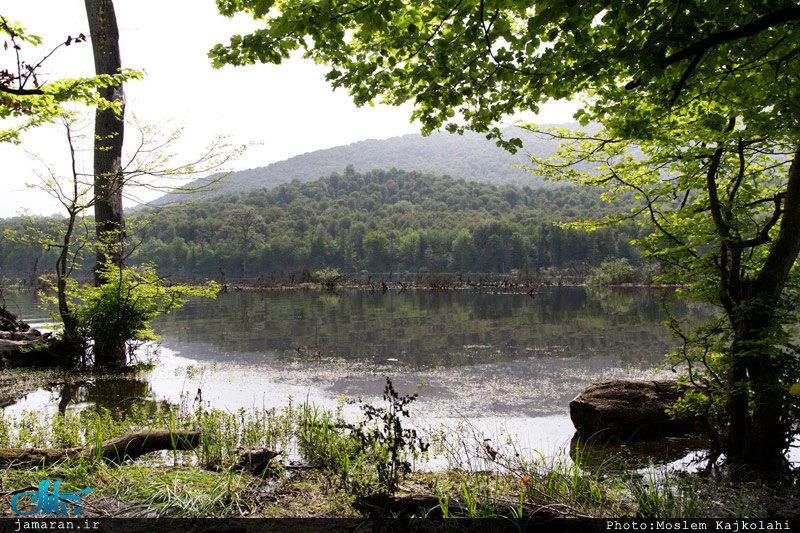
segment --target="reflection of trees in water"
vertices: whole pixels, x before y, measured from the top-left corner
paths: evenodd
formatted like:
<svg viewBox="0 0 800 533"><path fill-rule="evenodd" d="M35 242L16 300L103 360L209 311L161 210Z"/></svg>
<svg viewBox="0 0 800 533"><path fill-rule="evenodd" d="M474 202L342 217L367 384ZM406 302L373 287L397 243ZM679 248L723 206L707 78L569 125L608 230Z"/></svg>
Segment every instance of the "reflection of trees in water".
<svg viewBox="0 0 800 533"><path fill-rule="evenodd" d="M603 311L615 314L625 314L629 313L638 305L643 305L641 291L599 286L586 286L586 293L589 300L600 305Z"/></svg>
<svg viewBox="0 0 800 533"><path fill-rule="evenodd" d="M106 409L114 415L123 415L130 412L134 405L142 412L149 415L157 412L167 406L167 402L158 402L154 400L150 384L146 381L133 378L93 378L86 380L65 382L56 387L60 390L59 411L62 415L70 404L87 404Z"/></svg>
<svg viewBox="0 0 800 533"><path fill-rule="evenodd" d="M331 308L335 308L339 304L342 299L342 297L338 292L334 291L326 291L319 294L319 301L322 305L323 308L327 310Z"/></svg>
<svg viewBox="0 0 800 533"><path fill-rule="evenodd" d="M641 315L645 319L650 311L657 310L659 320L664 320L663 307L666 302L677 317L684 318L700 323L700 319L709 318L716 310L704 302L697 302L687 299L679 299L673 289L647 289L628 287L586 286L587 301L592 305L597 305L603 312L618 315Z"/></svg>
<svg viewBox="0 0 800 533"><path fill-rule="evenodd" d="M664 316L658 304L658 292L639 288L587 290L581 287L541 288L534 299L524 294L493 294L465 291L434 292L424 291L389 292L385 294L343 289L338 295L321 291L239 292L229 293L212 302L198 302L156 321L154 327L164 339L166 347L177 346L183 355L197 359L257 360L259 354L274 353L283 361L302 359L302 353L318 353L348 360L384 361L391 358L412 366L455 366L539 356L556 351L562 356L613 356L624 362L657 364L674 341L663 324ZM694 313L680 302L674 306L676 313ZM201 343L215 348L204 353L196 348ZM299 355L298 347L307 347Z"/></svg>

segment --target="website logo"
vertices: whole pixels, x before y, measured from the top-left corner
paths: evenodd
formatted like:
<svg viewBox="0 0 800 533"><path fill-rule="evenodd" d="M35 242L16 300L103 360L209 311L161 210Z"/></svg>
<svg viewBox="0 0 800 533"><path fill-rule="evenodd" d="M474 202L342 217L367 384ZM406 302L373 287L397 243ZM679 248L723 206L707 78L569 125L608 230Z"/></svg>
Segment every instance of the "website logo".
<svg viewBox="0 0 800 533"><path fill-rule="evenodd" d="M59 487L61 481L42 480L39 484L37 492L26 492L18 494L12 497L11 502L12 510L19 515L26 516L34 515L38 513L45 515L53 513L60 515L68 515L70 510L68 506L74 506L74 515L77 516L81 514L82 495L89 493L92 489L88 488L75 492L60 492ZM18 503L29 503L35 505L35 510L26 512L19 511ZM50 488L51 483L53 483L52 491ZM30 498L29 502L26 499Z"/></svg>

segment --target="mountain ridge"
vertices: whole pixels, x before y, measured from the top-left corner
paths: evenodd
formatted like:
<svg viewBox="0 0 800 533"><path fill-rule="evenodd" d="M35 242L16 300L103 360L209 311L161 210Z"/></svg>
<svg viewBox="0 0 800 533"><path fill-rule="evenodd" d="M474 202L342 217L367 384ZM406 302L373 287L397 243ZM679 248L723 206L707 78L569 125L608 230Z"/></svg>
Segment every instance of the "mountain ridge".
<svg viewBox="0 0 800 533"><path fill-rule="evenodd" d="M509 127L502 130L509 137L519 137L523 142L523 148L514 155L497 146L495 141L486 139L484 134L466 132L462 135L439 132L426 136L410 134L382 139L367 139L344 145L304 153L263 166L233 172L222 179L222 184L210 191L191 193L170 193L153 201L149 205L159 205L227 194L235 194L263 188L271 189L281 184L297 180L304 182L317 180L335 172L342 173L349 165L361 173L377 169L389 170L393 168L411 171L430 172L467 180L502 185L506 184L535 187L556 185L544 181L541 177L518 167L530 162L529 154L544 157L551 155L558 145L558 141L539 137L518 127ZM220 178L219 174L190 182L189 187L200 187ZM561 127L579 127L576 123L557 125Z"/></svg>

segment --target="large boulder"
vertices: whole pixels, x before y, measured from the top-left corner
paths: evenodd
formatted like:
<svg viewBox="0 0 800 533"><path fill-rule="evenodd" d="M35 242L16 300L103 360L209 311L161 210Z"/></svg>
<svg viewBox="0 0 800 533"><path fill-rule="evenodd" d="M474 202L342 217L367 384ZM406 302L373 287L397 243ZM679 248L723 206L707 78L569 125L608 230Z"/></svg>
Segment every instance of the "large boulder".
<svg viewBox="0 0 800 533"><path fill-rule="evenodd" d="M694 419L673 419L666 413L666 409L676 402L685 392L687 388L679 386L675 380L646 381L632 380L611 380L589 385L570 402L570 417L580 437L585 439L592 438L629 440L682 435L692 432L695 428Z"/></svg>

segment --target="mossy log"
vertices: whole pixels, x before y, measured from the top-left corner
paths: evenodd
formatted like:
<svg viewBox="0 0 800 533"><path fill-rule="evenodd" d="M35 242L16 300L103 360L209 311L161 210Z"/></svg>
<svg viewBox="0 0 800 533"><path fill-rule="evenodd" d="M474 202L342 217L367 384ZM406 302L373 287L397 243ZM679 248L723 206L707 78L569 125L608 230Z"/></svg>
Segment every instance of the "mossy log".
<svg viewBox="0 0 800 533"><path fill-rule="evenodd" d="M128 459L134 460L140 456L154 451L169 450L192 450L200 444L200 431L171 431L167 429L152 429L128 434L101 442L99 450L92 446L69 448L0 448L0 467L18 467L45 466L81 457L90 458L100 457L105 460L119 464Z"/></svg>

